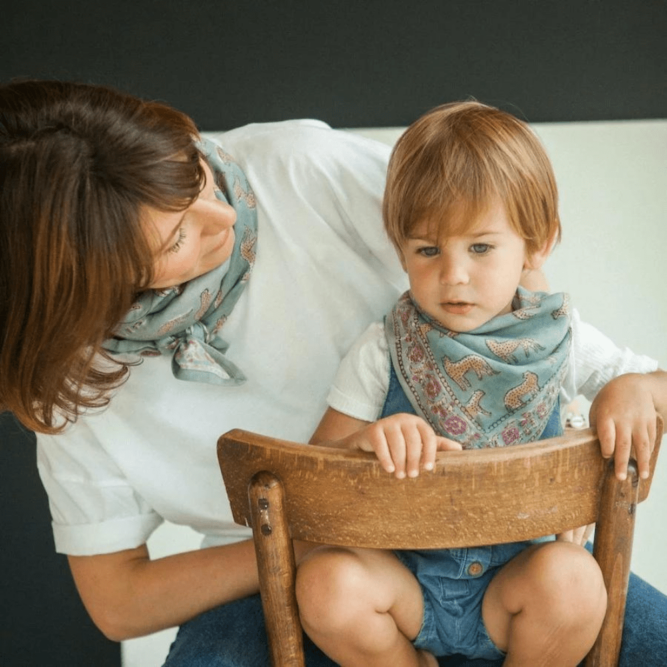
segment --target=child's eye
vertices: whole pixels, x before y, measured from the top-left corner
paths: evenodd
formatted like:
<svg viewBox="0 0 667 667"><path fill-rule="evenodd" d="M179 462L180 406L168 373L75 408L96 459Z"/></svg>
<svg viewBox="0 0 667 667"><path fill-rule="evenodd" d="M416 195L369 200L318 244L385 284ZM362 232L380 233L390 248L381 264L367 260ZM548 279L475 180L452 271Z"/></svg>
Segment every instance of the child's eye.
<svg viewBox="0 0 667 667"><path fill-rule="evenodd" d="M425 246L427 247L422 247L417 250L417 253L425 257L434 257L438 255L440 251L437 246Z"/></svg>
<svg viewBox="0 0 667 667"><path fill-rule="evenodd" d="M475 243L470 248L471 252L476 255L482 255L486 254L492 250L492 246L488 244L482 243Z"/></svg>
<svg viewBox="0 0 667 667"><path fill-rule="evenodd" d="M186 236L185 230L183 228L179 228L178 233L178 238L174 244L169 248L169 252L174 253L178 252L180 249L184 240L185 240Z"/></svg>

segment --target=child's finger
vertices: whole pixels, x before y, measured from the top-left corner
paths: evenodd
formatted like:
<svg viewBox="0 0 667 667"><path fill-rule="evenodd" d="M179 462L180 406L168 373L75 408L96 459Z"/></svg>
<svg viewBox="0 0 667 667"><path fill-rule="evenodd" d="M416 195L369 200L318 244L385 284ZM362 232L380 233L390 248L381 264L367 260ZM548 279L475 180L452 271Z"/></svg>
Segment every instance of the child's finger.
<svg viewBox="0 0 667 667"><path fill-rule="evenodd" d="M556 541L570 542L574 542L574 530L569 530L564 532L557 535L556 537Z"/></svg>
<svg viewBox="0 0 667 667"><path fill-rule="evenodd" d="M458 451L462 450L462 445L458 442L449 439L441 436L436 436L436 447L438 451Z"/></svg>
<svg viewBox="0 0 667 667"><path fill-rule="evenodd" d="M601 453L604 458L610 458L613 456L616 442L616 430L614 422L611 420L600 420L595 426L598 438L599 437Z"/></svg>
<svg viewBox="0 0 667 667"><path fill-rule="evenodd" d="M422 422L419 426L419 431L421 438L422 444L421 463L424 469L428 471L433 470L435 463L435 456L437 448L437 442L438 438L432 428L426 422Z"/></svg>
<svg viewBox="0 0 667 667"><path fill-rule="evenodd" d="M389 454L393 463L395 476L400 479L404 478L406 474L405 468L406 460L406 445L402 428L393 422L388 424L385 430L385 435L389 450Z"/></svg>
<svg viewBox="0 0 667 667"><path fill-rule="evenodd" d="M420 463L422 457L423 445L421 430L414 422L405 426L403 431L405 442L406 472L408 477L414 478L418 476Z"/></svg>
<svg viewBox="0 0 667 667"><path fill-rule="evenodd" d="M640 477L645 480L649 475L650 459L653 447L654 439L652 440L648 429L643 431L633 434L632 443Z"/></svg>
<svg viewBox="0 0 667 667"><path fill-rule="evenodd" d="M387 472L392 474L395 470L395 466L390 453L389 445L384 433L381 429L377 429L369 439L370 449L374 451L382 468Z"/></svg>
<svg viewBox="0 0 667 667"><path fill-rule="evenodd" d="M628 430L617 425L615 429L616 435L615 442L614 461L614 465L616 477L620 480L625 480L627 476L627 469L632 447L632 435Z"/></svg>
<svg viewBox="0 0 667 667"><path fill-rule="evenodd" d="M648 422L648 434L650 445L650 452L652 455L658 436L656 418L655 416Z"/></svg>

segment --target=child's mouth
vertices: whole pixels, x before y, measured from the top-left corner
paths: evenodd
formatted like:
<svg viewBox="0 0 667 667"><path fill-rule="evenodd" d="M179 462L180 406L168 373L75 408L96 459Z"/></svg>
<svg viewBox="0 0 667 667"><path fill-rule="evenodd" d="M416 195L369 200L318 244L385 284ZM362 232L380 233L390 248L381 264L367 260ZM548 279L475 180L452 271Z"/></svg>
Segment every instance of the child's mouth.
<svg viewBox="0 0 667 667"><path fill-rule="evenodd" d="M466 314L473 308L473 304L466 302L455 302L444 302L442 305L443 310L448 313L461 315Z"/></svg>

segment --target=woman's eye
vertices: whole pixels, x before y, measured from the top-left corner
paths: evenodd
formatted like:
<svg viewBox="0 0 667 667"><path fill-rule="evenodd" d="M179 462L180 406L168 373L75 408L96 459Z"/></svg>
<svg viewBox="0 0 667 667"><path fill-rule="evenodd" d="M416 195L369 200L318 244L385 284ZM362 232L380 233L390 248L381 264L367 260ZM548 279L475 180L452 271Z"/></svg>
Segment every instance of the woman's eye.
<svg viewBox="0 0 667 667"><path fill-rule="evenodd" d="M470 249L473 254L479 255L483 255L488 253L493 247L488 244L478 243L472 245Z"/></svg>
<svg viewBox="0 0 667 667"><path fill-rule="evenodd" d="M425 257L436 257L439 253L439 248L435 246L429 246L425 247L419 248L417 252L421 255Z"/></svg>
<svg viewBox="0 0 667 667"><path fill-rule="evenodd" d="M169 248L169 252L174 253L178 252L181 247L184 240L185 240L186 236L185 230L183 228L179 228L178 233L178 238L174 244Z"/></svg>

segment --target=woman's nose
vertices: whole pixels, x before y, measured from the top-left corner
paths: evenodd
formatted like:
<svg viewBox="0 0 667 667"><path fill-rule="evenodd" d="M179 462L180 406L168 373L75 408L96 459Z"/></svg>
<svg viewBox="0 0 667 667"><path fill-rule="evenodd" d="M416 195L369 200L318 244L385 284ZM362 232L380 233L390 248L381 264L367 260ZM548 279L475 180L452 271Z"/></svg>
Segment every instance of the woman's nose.
<svg viewBox="0 0 667 667"><path fill-rule="evenodd" d="M212 200L201 200L200 213L204 220L205 230L210 234L214 234L218 233L224 229L232 227L236 221L236 212L234 208L225 201L216 199Z"/></svg>

